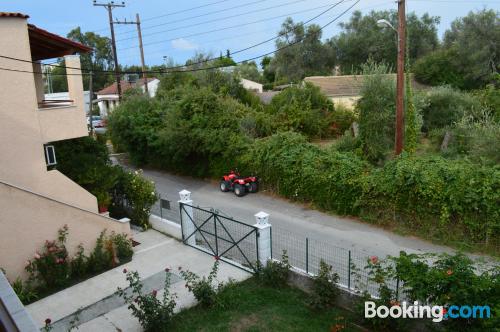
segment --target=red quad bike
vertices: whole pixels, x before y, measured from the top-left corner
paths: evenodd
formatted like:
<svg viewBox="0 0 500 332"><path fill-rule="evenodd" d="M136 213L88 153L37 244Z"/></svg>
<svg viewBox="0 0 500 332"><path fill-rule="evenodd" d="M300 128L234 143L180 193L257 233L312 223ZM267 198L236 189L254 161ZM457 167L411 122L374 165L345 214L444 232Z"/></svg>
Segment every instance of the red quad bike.
<svg viewBox="0 0 500 332"><path fill-rule="evenodd" d="M257 177L243 177L236 171L230 171L229 174L225 175L221 178L220 185L220 189L222 192L233 191L236 196L240 197L244 196L247 192L252 193L256 193L258 190L258 181Z"/></svg>

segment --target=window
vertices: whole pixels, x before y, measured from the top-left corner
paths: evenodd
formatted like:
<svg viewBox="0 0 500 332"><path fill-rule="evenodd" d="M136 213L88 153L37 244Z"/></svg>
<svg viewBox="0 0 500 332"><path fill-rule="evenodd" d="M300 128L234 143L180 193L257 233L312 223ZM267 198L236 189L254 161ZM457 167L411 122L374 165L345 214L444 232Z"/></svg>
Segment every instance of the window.
<svg viewBox="0 0 500 332"><path fill-rule="evenodd" d="M50 145L45 145L45 154L46 162L47 166L53 166L57 164L55 153L55 149L54 146Z"/></svg>

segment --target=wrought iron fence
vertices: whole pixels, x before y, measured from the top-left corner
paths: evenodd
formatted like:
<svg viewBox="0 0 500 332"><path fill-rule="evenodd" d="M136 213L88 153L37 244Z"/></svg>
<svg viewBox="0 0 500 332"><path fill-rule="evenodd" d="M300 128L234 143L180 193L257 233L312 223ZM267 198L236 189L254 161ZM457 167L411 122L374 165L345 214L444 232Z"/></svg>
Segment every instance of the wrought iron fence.
<svg viewBox="0 0 500 332"><path fill-rule="evenodd" d="M183 233L183 242L189 245L194 242L188 240L194 236L195 247L204 251L214 256L227 259L225 261L251 272L255 272L257 268L258 252L257 228L237 220L221 215L215 210L209 210L180 203L181 215L181 222L183 229L186 229L187 223L191 223L194 227L190 234ZM192 209L192 219L186 210Z"/></svg>
<svg viewBox="0 0 500 332"><path fill-rule="evenodd" d="M179 224L181 223L180 216L179 203L171 198L171 197L164 194L159 194L159 198L152 207L151 213L162 218L162 219L166 219L175 223Z"/></svg>
<svg viewBox="0 0 500 332"><path fill-rule="evenodd" d="M333 267L334 272L339 275L339 285L352 291L366 291L373 296L378 296L379 285L371 280L369 273L365 268L372 254L363 251L343 248L312 237L308 237L293 232L280 226L274 225L271 227L272 233L271 255L273 259L280 260L282 256L283 251L286 250L290 265L297 269L312 275L317 275L320 267L320 261L322 260ZM402 286L398 280L390 280L388 284L396 293L400 299Z"/></svg>

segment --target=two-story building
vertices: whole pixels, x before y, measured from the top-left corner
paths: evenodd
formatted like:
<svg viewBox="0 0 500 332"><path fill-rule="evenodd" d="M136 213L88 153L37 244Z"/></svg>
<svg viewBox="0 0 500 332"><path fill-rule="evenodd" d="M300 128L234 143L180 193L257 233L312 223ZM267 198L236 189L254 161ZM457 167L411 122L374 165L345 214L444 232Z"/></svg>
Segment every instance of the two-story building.
<svg viewBox="0 0 500 332"><path fill-rule="evenodd" d="M81 242L87 251L94 246L96 239L104 229L121 233L130 233L129 223L112 219L98 213L97 198L55 169L49 166L57 161L57 154L51 146L52 142L88 136L83 96L82 73L78 54L92 51L88 47L39 28L27 22L28 15L0 12L0 254L0 267L4 268L11 279L23 275L25 263L46 241L56 238L58 229L67 224L69 228L67 247L71 255ZM68 100L45 100L40 60L64 57L67 68Z"/></svg>

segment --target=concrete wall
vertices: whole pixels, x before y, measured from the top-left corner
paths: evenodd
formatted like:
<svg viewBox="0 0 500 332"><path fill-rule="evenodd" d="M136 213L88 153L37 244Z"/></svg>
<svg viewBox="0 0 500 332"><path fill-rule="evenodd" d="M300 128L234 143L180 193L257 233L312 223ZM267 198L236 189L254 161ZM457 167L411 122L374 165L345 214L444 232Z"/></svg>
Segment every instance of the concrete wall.
<svg viewBox="0 0 500 332"><path fill-rule="evenodd" d="M258 93L262 93L263 91L263 85L257 82L256 82L242 78L240 81L242 85L245 89L253 91Z"/></svg>
<svg viewBox="0 0 500 332"><path fill-rule="evenodd" d="M342 105L348 108L353 109L355 108L356 102L362 97L358 96L343 96L341 97L330 97L335 106L340 105Z"/></svg>
<svg viewBox="0 0 500 332"><path fill-rule="evenodd" d="M129 223L115 220L84 209L79 209L61 202L39 195L6 183L0 182L0 266L6 270L8 278L12 281L18 276L27 277L24 268L27 260L32 258L37 250L41 250L46 240L53 240L57 238L57 231L67 223L69 230L69 234L66 246L71 256L75 254L77 246L82 243L87 254L93 249L96 239L104 228L109 232L124 233L130 234L130 228Z"/></svg>

